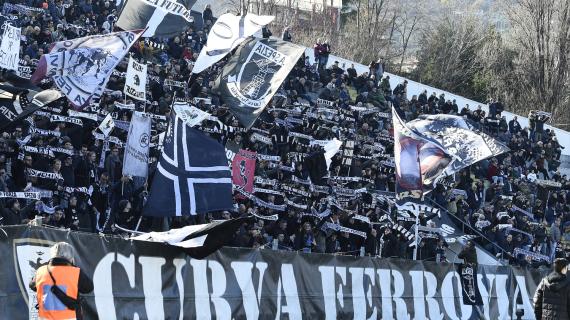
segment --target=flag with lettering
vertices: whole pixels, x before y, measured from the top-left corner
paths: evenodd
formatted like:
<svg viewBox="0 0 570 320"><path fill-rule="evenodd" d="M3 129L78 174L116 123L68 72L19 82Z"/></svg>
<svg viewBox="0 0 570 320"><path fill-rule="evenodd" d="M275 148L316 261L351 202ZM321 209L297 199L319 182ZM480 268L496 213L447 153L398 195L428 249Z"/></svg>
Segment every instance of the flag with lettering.
<svg viewBox="0 0 570 320"><path fill-rule="evenodd" d="M213 211L233 209L231 172L228 165L224 147L217 141L207 136L200 131L188 126L177 116L173 113L164 139L162 152L152 184L148 200L143 210L143 215L150 216L176 216L201 214Z"/></svg>
<svg viewBox="0 0 570 320"><path fill-rule="evenodd" d="M142 29L146 29L142 37L158 37L167 38L176 36L182 33L189 25L193 20L190 10L197 0L163 0L159 1L153 0L127 0L119 16L116 26L124 30Z"/></svg>
<svg viewBox="0 0 570 320"><path fill-rule="evenodd" d="M232 182L234 186L243 190L249 193L253 193L254 178L257 153L252 151L240 150L233 159L232 166Z"/></svg>
<svg viewBox="0 0 570 320"><path fill-rule="evenodd" d="M24 118L43 107L51 104L55 104L57 100L63 97L59 91L50 89L38 92L28 90L28 89L16 87L8 85L0 85L0 129L4 129Z"/></svg>
<svg viewBox="0 0 570 320"><path fill-rule="evenodd" d="M125 80L124 93L128 96L140 101L146 101L146 95L147 73L147 65L145 64L139 63L131 57L129 59Z"/></svg>
<svg viewBox="0 0 570 320"><path fill-rule="evenodd" d="M3 25L4 31L2 39L0 45L0 67L11 70L18 70L19 63L20 41L21 33L21 29L12 25L7 23Z"/></svg>
<svg viewBox="0 0 570 320"><path fill-rule="evenodd" d="M216 82L215 89L240 123L248 129L252 126L301 56L304 52L304 48L289 42L273 39L258 39L252 38L240 46L224 67Z"/></svg>
<svg viewBox="0 0 570 320"><path fill-rule="evenodd" d="M123 175L131 176L146 177L148 176L150 138L151 130L151 118L143 113L135 111L133 114L130 124L127 137L127 142L125 146L123 166Z"/></svg>
<svg viewBox="0 0 570 320"><path fill-rule="evenodd" d="M99 98L103 92L113 70L123 58L140 35L143 30L111 33L104 35L96 35L64 41L56 42L49 53L41 57L37 68L31 78L32 82L37 83L46 77L51 77L56 85L76 108L83 108L93 99Z"/></svg>

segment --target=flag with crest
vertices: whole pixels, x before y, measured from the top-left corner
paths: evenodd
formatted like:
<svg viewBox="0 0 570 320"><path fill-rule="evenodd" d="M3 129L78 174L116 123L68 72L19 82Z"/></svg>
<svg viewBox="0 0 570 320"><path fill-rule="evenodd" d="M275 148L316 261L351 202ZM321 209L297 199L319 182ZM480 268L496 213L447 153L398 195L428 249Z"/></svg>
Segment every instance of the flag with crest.
<svg viewBox="0 0 570 320"><path fill-rule="evenodd" d="M304 51L303 47L284 41L272 39L252 39L242 44L224 67L217 81L215 90L219 93L225 103L229 105L230 110L238 119L242 125L249 129L253 124L277 91Z"/></svg>

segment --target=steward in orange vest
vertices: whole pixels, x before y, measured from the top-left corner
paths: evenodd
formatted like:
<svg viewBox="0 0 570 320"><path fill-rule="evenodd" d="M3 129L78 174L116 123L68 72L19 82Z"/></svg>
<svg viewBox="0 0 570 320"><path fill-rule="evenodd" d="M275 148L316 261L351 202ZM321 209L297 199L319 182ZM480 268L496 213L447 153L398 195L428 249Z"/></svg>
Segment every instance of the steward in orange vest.
<svg viewBox="0 0 570 320"><path fill-rule="evenodd" d="M34 277L29 284L30 289L37 292L38 307L38 314L40 320L48 319L59 320L81 319L81 307L79 297L79 293L90 293L93 289L93 284L86 274L77 267L73 265L73 247L66 243L60 242L53 246L51 250L52 259L47 264L38 268ZM54 288L54 282L58 289Z"/></svg>

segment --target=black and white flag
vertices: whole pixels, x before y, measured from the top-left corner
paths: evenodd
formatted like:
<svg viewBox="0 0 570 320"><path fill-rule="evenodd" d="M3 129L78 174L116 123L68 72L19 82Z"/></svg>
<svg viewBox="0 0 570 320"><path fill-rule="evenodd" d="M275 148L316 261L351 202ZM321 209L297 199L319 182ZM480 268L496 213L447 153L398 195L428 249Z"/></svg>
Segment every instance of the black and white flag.
<svg viewBox="0 0 570 320"><path fill-rule="evenodd" d="M237 16L231 13L227 13L220 16L216 21L208 35L208 39L206 45L202 49L196 61L192 70L193 73L199 73L211 66L219 61L235 48L249 37L253 35L275 19L273 16L260 16L252 14L248 14L245 16Z"/></svg>
<svg viewBox="0 0 570 320"><path fill-rule="evenodd" d="M120 28L124 30L144 29L148 27L142 36L145 37L165 37L163 38L173 37L183 32L193 20L190 9L197 0L127 0L116 24Z"/></svg>
<svg viewBox="0 0 570 320"><path fill-rule="evenodd" d="M44 179L57 180L63 180L63 176L59 173L52 172L48 172L27 168L26 170L26 174L31 177L36 177Z"/></svg>
<svg viewBox="0 0 570 320"><path fill-rule="evenodd" d="M98 129L103 133L105 137L108 137L114 128L115 126L114 120L112 117L111 113L109 113L102 121L99 126Z"/></svg>
<svg viewBox="0 0 570 320"><path fill-rule="evenodd" d="M164 232L152 232L143 234L130 239L141 241L147 241L165 243L182 248L190 257L197 259L202 259L206 257L228 243L232 239L235 232L240 226L250 218L244 217L222 221L218 220L208 224L186 226L178 229L174 229Z"/></svg>
<svg viewBox="0 0 570 320"><path fill-rule="evenodd" d="M142 101L146 101L146 94L147 72L147 65L139 63L130 56L126 76L124 89L124 93L129 96L137 100Z"/></svg>
<svg viewBox="0 0 570 320"><path fill-rule="evenodd" d="M441 114L436 115L424 115L417 119L411 121L406 125L413 131L440 144L447 153L451 156L453 160L445 169L443 175L448 176L464 168L484 159L496 156L508 151L508 147L502 143L486 134L478 131L470 122L459 116Z"/></svg>
<svg viewBox="0 0 570 320"><path fill-rule="evenodd" d="M21 29L13 26L7 23L4 27L4 31L0 46L0 67L11 70L18 70L19 63L20 41L21 33Z"/></svg>
<svg viewBox="0 0 570 320"><path fill-rule="evenodd" d="M70 117L81 118L88 119L93 121L97 121L98 119L98 115L95 113L81 112L69 109L67 112Z"/></svg>
<svg viewBox="0 0 570 320"><path fill-rule="evenodd" d="M126 143L125 148L123 166L123 175L128 175L133 176L144 177L148 177L148 165L151 123L151 118L140 112L134 112L131 120Z"/></svg>
<svg viewBox="0 0 570 320"><path fill-rule="evenodd" d="M27 199L40 200L40 193L38 192L0 192L0 198L16 198Z"/></svg>
<svg viewBox="0 0 570 320"><path fill-rule="evenodd" d="M53 122L64 122L72 124L79 126L83 126L83 123L81 119L70 117L60 115L52 114L50 116L50 121Z"/></svg>
<svg viewBox="0 0 570 320"><path fill-rule="evenodd" d="M172 106L174 110L184 123L191 127L193 127L202 122L203 120L209 118L210 114L186 103L182 102L174 102Z"/></svg>
<svg viewBox="0 0 570 320"><path fill-rule="evenodd" d="M250 128L269 102L298 60L304 52L304 48L289 42L271 39L251 39L243 44L236 52L224 67L220 76L216 81L216 89L222 98L229 106L230 110L246 128Z"/></svg>
<svg viewBox="0 0 570 320"><path fill-rule="evenodd" d="M458 264L458 272L460 276L461 282L463 300L463 304L472 306L475 305L482 306L483 304L482 298L481 294L479 290L477 278L477 264L465 263L467 264Z"/></svg>
<svg viewBox="0 0 570 320"><path fill-rule="evenodd" d="M0 85L0 129L6 128L20 120L25 118L32 113L49 104L54 103L59 99L62 98L62 94L56 90L45 90L38 93L36 92L30 92L29 90L6 85Z"/></svg>
<svg viewBox="0 0 570 320"><path fill-rule="evenodd" d="M424 194L431 189L442 173L451 161L451 157L445 148L436 140L417 132L409 127L408 124L403 122L395 110L392 111L394 132L394 161L396 176L396 194L398 205L411 205L415 202L417 203L422 202Z"/></svg>
<svg viewBox="0 0 570 320"><path fill-rule="evenodd" d="M117 108L125 110L131 110L131 111L135 110L135 105L134 103L128 104L121 103L119 102L115 102L114 104Z"/></svg>
<svg viewBox="0 0 570 320"><path fill-rule="evenodd" d="M198 130L190 127L182 122L180 117L176 116L171 119L163 144L163 151L157 167L157 171L152 182L149 197L143 211L143 215L152 216L170 216L193 215L213 211L233 209L231 172L228 165L224 147L215 140L207 136Z"/></svg>
<svg viewBox="0 0 570 320"><path fill-rule="evenodd" d="M143 30L111 33L104 35L96 35L59 42L54 44L49 54L45 54L41 57L37 68L32 77L32 82L37 83L46 77L51 77L57 86L70 101L74 105L78 108L83 108L93 99L99 98L103 92L113 70L123 58L140 35Z"/></svg>

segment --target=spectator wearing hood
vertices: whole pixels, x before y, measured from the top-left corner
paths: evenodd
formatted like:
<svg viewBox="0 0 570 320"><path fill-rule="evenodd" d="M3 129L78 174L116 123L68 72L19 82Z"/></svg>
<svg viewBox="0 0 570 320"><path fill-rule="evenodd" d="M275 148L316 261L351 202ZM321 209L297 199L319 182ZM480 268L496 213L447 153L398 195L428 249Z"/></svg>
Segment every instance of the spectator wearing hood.
<svg viewBox="0 0 570 320"><path fill-rule="evenodd" d="M114 146L111 150L111 154L109 154L105 160L105 170L109 175L110 181L114 183L118 181L122 176L122 161L119 155L119 151L118 147Z"/></svg>
<svg viewBox="0 0 570 320"><path fill-rule="evenodd" d="M75 184L79 187L87 187L96 181L97 176L97 168L95 163L96 159L96 154L92 151L85 153L84 157L80 160L77 166Z"/></svg>
<svg viewBox="0 0 570 320"><path fill-rule="evenodd" d="M399 256L399 250L398 252L399 247L397 238L389 227L384 228L384 233L381 238L382 246L381 256L384 258L396 257Z"/></svg>
<svg viewBox="0 0 570 320"><path fill-rule="evenodd" d="M210 4L206 4L204 9L202 13L202 18L204 23L207 23L207 21L210 21L210 23L213 23L213 13L211 9L211 5Z"/></svg>
<svg viewBox="0 0 570 320"><path fill-rule="evenodd" d="M22 208L19 199L8 199L7 201L3 197L0 201L0 215L3 219L1 221L3 225L13 225L24 224L28 222L30 214L34 209L36 203L32 203Z"/></svg>
<svg viewBox="0 0 570 320"><path fill-rule="evenodd" d="M553 272L544 278L542 280L538 286L533 299L534 305L534 311L536 319L549 320L566 320L570 319L570 282L567 276L568 263L566 259L559 258L554 261L553 266Z"/></svg>
<svg viewBox="0 0 570 320"><path fill-rule="evenodd" d="M373 87L371 92L368 93L367 102L371 103L376 107L384 107L386 104L386 100L383 94L375 87Z"/></svg>
<svg viewBox="0 0 570 320"><path fill-rule="evenodd" d="M471 241L467 241L466 245L464 247L460 253L458 255L458 259L463 259L465 264L466 263L477 264L478 262L477 257L477 253L475 248L475 244Z"/></svg>

